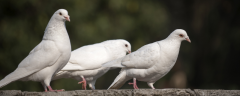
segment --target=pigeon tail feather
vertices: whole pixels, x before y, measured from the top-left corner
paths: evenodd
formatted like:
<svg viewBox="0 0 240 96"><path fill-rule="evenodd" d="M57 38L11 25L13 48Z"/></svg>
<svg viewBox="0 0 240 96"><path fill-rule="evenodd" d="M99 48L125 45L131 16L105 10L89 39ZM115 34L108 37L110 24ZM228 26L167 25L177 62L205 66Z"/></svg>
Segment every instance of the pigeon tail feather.
<svg viewBox="0 0 240 96"><path fill-rule="evenodd" d="M31 71L24 69L26 68L17 68L16 70L8 75L3 79L0 81L0 88L1 88L10 83L17 80L32 74L33 73L37 71L38 70L29 70Z"/></svg>
<svg viewBox="0 0 240 96"><path fill-rule="evenodd" d="M113 83L112 83L108 89L118 89L124 85L126 81L130 80L131 78L126 76L126 70L122 69L121 73L117 76Z"/></svg>
<svg viewBox="0 0 240 96"><path fill-rule="evenodd" d="M103 64L102 67L119 67L121 68L126 67L121 64L123 57L122 58L116 59Z"/></svg>
<svg viewBox="0 0 240 96"><path fill-rule="evenodd" d="M69 78L71 76L69 74L71 73L67 71L59 71L59 72L55 74L52 78L52 80L55 80L63 78Z"/></svg>

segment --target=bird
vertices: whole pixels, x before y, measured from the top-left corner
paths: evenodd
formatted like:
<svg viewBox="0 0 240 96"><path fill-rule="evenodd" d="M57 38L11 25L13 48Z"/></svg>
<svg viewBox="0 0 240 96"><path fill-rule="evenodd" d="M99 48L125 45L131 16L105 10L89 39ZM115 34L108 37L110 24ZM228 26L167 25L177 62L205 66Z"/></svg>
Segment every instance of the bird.
<svg viewBox="0 0 240 96"><path fill-rule="evenodd" d="M104 67L115 67L122 68L119 74L115 79L108 89L117 89L121 87L124 83L131 79L133 79L133 83L128 84L133 85L134 89L139 89L136 83L136 80L140 81L147 82L148 86L152 88L152 89L156 89L153 85L155 82L167 74L171 69L174 65L177 59L179 53L180 47L182 41L185 40L191 43L190 39L185 30L181 29L175 29L167 38L160 41L154 42L143 46L137 50L121 58L107 62L102 65Z"/></svg>
<svg viewBox="0 0 240 96"><path fill-rule="evenodd" d="M53 77L53 81L54 80L62 78L71 78L80 81L79 84L83 83L82 84L82 89L86 90L86 85L88 84L91 89L94 90L95 90L95 84L96 80L110 70L110 68L104 67L102 67L102 64L112 60L120 58L126 55L126 53L131 53L131 45L128 41L121 39L117 39L115 40L111 40L103 41L103 42L90 45L83 46L73 51L72 51L70 60L69 61L66 66Z"/></svg>
<svg viewBox="0 0 240 96"><path fill-rule="evenodd" d="M57 73L59 71L66 65L70 58L71 54L71 45L68 34L65 24L65 20L70 22L70 16L68 15L68 11L65 9L58 9L52 16L50 20L47 25L47 26L44 32L44 35L41 42L32 50L30 52L27 57L23 59L15 70L0 81L0 88L12 82L17 80L24 81L34 81L41 82L44 88L45 92L48 92L47 88L51 91L64 91L62 90L53 90L50 85L51 80L53 75Z"/></svg>

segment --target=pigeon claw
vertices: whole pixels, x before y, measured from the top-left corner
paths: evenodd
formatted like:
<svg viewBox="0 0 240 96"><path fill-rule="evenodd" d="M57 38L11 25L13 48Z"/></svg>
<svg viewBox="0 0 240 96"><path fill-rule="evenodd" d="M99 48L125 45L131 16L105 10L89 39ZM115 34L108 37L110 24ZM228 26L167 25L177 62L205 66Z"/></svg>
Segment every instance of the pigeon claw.
<svg viewBox="0 0 240 96"><path fill-rule="evenodd" d="M134 89L139 89L136 84L128 82L130 83L127 84L132 85L133 85Z"/></svg>
<svg viewBox="0 0 240 96"><path fill-rule="evenodd" d="M52 86L48 86L49 91L45 90L45 92L57 92L66 91L64 89L58 90L54 90L50 87Z"/></svg>
<svg viewBox="0 0 240 96"><path fill-rule="evenodd" d="M82 83L82 89L86 90L87 89L86 86L86 81L83 77L83 81L77 83L80 84Z"/></svg>
<svg viewBox="0 0 240 96"><path fill-rule="evenodd" d="M133 81L133 83L128 83L129 85L133 85L134 89L139 89L137 86L136 82L136 78L134 78Z"/></svg>

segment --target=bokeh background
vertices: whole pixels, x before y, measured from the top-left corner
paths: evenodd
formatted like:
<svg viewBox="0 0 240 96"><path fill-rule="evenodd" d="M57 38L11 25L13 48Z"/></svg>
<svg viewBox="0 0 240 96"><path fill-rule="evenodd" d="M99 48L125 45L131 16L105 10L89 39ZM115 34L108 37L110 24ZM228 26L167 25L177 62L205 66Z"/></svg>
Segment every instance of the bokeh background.
<svg viewBox="0 0 240 96"><path fill-rule="evenodd" d="M8 74L15 70L18 65L41 40L43 36L46 25L54 12L61 8L67 9L70 16L71 22L66 22L66 27L68 31L72 46L72 50L85 45L96 43L111 39L127 39L132 45L132 51L136 50L142 46L165 38L175 29L183 29L187 31L192 43L182 42L179 57L173 69L164 77L157 81L154 85L157 89L168 88L180 88L203 89L240 89L240 66L239 62L240 44L240 0L57 0L53 1L47 0L0 0L0 79L4 78ZM42 85L38 82L28 82L16 81L0 89L1 90L43 91ZM80 90L82 86L77 84L78 81L71 79L60 79L51 82L53 89ZM107 89L118 74L120 69L116 69L110 71L106 74L98 79L96 83L96 89ZM149 88L145 82L137 82L139 88ZM126 83L121 89L130 89L134 88Z"/></svg>

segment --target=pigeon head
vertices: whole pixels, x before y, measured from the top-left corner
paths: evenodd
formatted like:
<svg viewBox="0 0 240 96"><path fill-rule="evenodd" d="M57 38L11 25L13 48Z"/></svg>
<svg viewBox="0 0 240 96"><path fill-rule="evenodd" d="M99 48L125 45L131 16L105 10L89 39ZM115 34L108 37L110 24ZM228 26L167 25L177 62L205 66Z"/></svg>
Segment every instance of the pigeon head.
<svg viewBox="0 0 240 96"><path fill-rule="evenodd" d="M104 44L108 46L107 47L111 49L113 51L119 53L126 52L127 53L131 53L131 44L127 41L122 39L118 39L116 40L112 40L104 41Z"/></svg>
<svg viewBox="0 0 240 96"><path fill-rule="evenodd" d="M124 40L119 41L121 42L120 45L121 43L121 48L122 46L124 50L125 48L125 50L129 55L131 52L131 45L128 41Z"/></svg>
<svg viewBox="0 0 240 96"><path fill-rule="evenodd" d="M185 30L181 29L177 29L175 30L170 34L168 38L173 38L181 41L185 40L189 42L190 44L191 42L191 40L190 40L188 35L187 34Z"/></svg>
<svg viewBox="0 0 240 96"><path fill-rule="evenodd" d="M101 43L103 43L105 48L107 48L110 53L112 54L112 58L116 58L115 59L122 57L126 55L126 53L131 53L131 44L127 41L123 39L119 39L115 40L108 40Z"/></svg>
<svg viewBox="0 0 240 96"><path fill-rule="evenodd" d="M66 20L70 22L70 16L68 15L68 11L64 9L61 9L57 10L54 14L55 19L59 20L66 21Z"/></svg>
<svg viewBox="0 0 240 96"><path fill-rule="evenodd" d="M118 50L116 51L123 52L123 51L130 54L131 52L131 44L127 41L123 39L120 39L116 40L112 40L115 42L112 42L116 45L115 46Z"/></svg>

